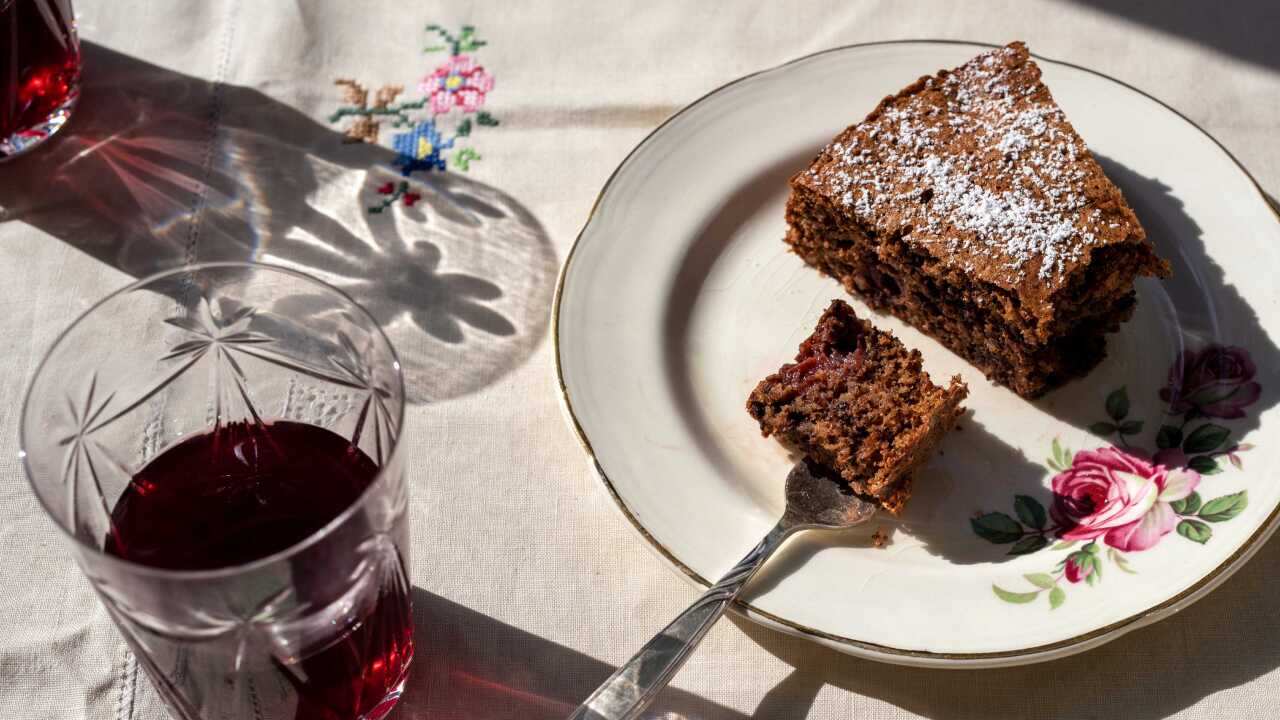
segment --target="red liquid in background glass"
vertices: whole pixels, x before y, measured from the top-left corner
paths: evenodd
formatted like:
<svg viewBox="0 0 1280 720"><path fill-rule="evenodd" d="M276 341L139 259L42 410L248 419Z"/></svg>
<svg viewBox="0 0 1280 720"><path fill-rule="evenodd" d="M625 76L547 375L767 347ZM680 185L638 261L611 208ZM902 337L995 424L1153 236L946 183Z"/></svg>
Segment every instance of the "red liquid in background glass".
<svg viewBox="0 0 1280 720"><path fill-rule="evenodd" d="M0 0L0 140L37 125L67 100L78 84L81 60L77 37L70 26L73 17L69 0Z"/></svg>
<svg viewBox="0 0 1280 720"><path fill-rule="evenodd" d="M287 421L275 421L263 424L235 423L187 439L158 455L135 476L112 510L112 532L106 537L105 552L152 567L188 570L220 568L245 563L284 549L316 532L349 507L376 477L379 467L345 438L319 426ZM348 634L298 662L298 667L287 672L297 694L297 720L351 720L368 715L400 681L414 650L410 602L400 589L384 588L371 612ZM227 656L228 648L203 648L205 652ZM202 651L192 643L184 651Z"/></svg>

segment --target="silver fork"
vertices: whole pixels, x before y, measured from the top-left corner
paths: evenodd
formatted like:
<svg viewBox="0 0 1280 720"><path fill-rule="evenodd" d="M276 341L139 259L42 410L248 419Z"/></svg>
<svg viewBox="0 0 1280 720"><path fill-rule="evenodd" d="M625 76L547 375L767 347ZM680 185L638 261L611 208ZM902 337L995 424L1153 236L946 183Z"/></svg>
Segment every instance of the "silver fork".
<svg viewBox="0 0 1280 720"><path fill-rule="evenodd" d="M875 514L876 507L850 494L844 486L813 472L804 460L792 468L785 482L786 508L781 519L745 557L611 676L570 716L568 720L635 720L668 683L716 621L768 558L795 532L808 529L845 529L864 523Z"/></svg>

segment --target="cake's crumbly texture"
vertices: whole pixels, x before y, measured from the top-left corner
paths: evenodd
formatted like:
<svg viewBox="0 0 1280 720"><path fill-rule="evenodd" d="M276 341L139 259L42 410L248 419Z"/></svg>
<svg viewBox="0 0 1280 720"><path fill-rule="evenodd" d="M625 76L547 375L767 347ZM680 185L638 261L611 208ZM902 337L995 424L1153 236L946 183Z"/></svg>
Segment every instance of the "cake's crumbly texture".
<svg viewBox="0 0 1280 720"><path fill-rule="evenodd" d="M1021 42L982 54L957 69L921 78L896 95L885 98L865 120L839 134L806 169L793 178L786 214L789 227L786 242L809 264L836 279L875 308L889 311L944 343L994 379L1029 399L1090 370L1105 356L1105 337L1131 316L1135 304L1134 281L1137 276L1169 276L1169 265L1158 257L1118 188L1107 178L1040 79L1040 71Z"/></svg>
<svg viewBox="0 0 1280 720"><path fill-rule="evenodd" d="M747 410L759 422L764 436L772 436L842 478L855 491L897 515L911 495L911 471L925 460L959 415L967 389L957 376L946 389L933 384L923 368L919 351L908 351L896 338L857 318L848 304L835 299L822 316L813 334L802 343L795 360L760 382L748 399Z"/></svg>

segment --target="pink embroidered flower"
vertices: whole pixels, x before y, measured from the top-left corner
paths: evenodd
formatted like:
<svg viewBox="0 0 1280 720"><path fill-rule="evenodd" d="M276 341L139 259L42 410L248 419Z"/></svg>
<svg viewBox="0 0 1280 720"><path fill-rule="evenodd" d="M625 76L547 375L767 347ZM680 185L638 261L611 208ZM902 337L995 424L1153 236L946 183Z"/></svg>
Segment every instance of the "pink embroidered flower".
<svg viewBox="0 0 1280 720"><path fill-rule="evenodd" d="M1051 512L1056 523L1063 528L1059 536L1065 540L1089 540L1100 537L1108 545L1122 551L1141 551L1152 547L1176 526L1178 518L1169 503L1188 497L1200 482L1200 475L1191 469L1159 467L1116 448L1109 447L1092 451L1081 451L1075 455L1071 467L1055 476L1052 482L1054 501Z"/></svg>
<svg viewBox="0 0 1280 720"><path fill-rule="evenodd" d="M1260 384L1254 380L1256 367L1245 349L1233 346L1211 345L1197 352L1187 350L1177 358L1169 371L1168 385L1160 391L1161 398L1170 404L1170 411L1175 414L1183 414L1193 409L1206 416L1231 419L1245 417L1244 408L1258 400L1261 392Z"/></svg>
<svg viewBox="0 0 1280 720"><path fill-rule="evenodd" d="M424 94L429 96L429 107L434 114L444 114L457 105L465 112L475 112L483 105L486 94L494 88L494 77L481 66L476 65L474 59L466 55L455 55L429 75L424 78L419 87Z"/></svg>

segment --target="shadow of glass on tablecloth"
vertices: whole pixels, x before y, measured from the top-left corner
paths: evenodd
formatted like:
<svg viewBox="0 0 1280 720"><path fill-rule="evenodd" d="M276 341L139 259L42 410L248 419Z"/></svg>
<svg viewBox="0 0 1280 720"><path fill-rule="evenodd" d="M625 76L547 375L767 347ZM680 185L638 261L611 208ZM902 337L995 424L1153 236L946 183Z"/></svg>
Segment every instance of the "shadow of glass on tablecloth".
<svg viewBox="0 0 1280 720"><path fill-rule="evenodd" d="M605 663L493 619L416 587L413 598L416 624L415 657L408 686L396 716L440 720L561 720L616 669ZM668 687L644 715L645 720L746 720L744 715L682 691Z"/></svg>
<svg viewBox="0 0 1280 720"><path fill-rule="evenodd" d="M296 267L336 284L371 311L386 329L403 357L411 400L435 402L481 390L524 361L546 333L557 258L539 221L515 199L491 186L451 173L420 174L409 184L419 201L369 213L382 197L377 189L402 179L390 165L395 153L379 145L343 143L344 134L251 88L214 83L157 66L91 43L84 43L86 85L74 119L49 146L9 164L0 175L0 221L28 223L131 275L142 277L173 266L196 261L254 260ZM295 310L307 307L308 298L294 298Z"/></svg>
<svg viewBox="0 0 1280 720"><path fill-rule="evenodd" d="M405 691L391 717L411 720L561 720L617 669L576 651L501 622L418 587L412 589L415 621L415 654ZM640 720L747 720L745 715L676 688L666 688ZM137 695L127 698L128 717L132 720L167 720L168 716L145 675L139 675Z"/></svg>

